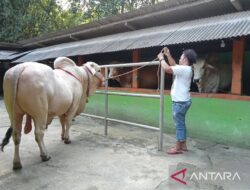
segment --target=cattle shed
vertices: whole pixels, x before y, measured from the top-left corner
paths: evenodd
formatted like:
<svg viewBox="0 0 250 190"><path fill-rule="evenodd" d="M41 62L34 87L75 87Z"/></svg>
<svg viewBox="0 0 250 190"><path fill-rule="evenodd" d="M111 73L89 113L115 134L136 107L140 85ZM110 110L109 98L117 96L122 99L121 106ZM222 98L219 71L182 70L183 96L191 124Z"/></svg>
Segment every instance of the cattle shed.
<svg viewBox="0 0 250 190"><path fill-rule="evenodd" d="M249 6L247 2L243 1L236 1L241 8L237 7L235 2L227 0L217 1L170 1L145 9L115 17L109 17L99 21L99 26L95 22L72 29L68 31L62 31L45 36L20 42L23 48L30 49L32 51L13 62L36 61L46 61L51 62L55 58L59 56L67 56L71 57L80 64L91 59L101 64L108 64L115 60L123 62L130 62L149 61L154 59L163 46L169 46L177 60L183 49L191 47L197 51L199 56L205 56L210 53L216 53L224 63L232 64L233 74L231 88L228 92L234 95L250 95L250 87L246 84L249 84L250 80L247 73L249 56ZM137 80L133 80L133 88L140 87ZM41 49L36 47L46 46ZM134 72L135 78L138 73Z"/></svg>
<svg viewBox="0 0 250 190"><path fill-rule="evenodd" d="M17 44L4 43L0 42L0 94L3 94L3 89L2 87L3 79L5 72L12 66L16 64L14 63L10 63L14 60L28 53L30 51L23 51L19 45Z"/></svg>
<svg viewBox="0 0 250 190"><path fill-rule="evenodd" d="M193 105L187 119L190 136L207 139L217 142L231 144L239 146L250 147L250 141L248 135L250 131L250 60L250 2L245 0L177 0L170 0L156 5L143 8L136 11L109 17L73 28L18 42L18 50L13 47L8 49L18 51L5 56L9 66L28 61L38 61L52 66L55 57L66 56L71 58L80 65L87 61L94 61L102 65L109 64L113 61L119 61L125 63L151 61L155 59L158 53L164 46L168 46L177 61L183 49L192 48L197 52L199 57L204 57L210 54L215 54L221 62L232 65L232 79L230 89L219 93L198 93L196 87L192 84ZM158 118L157 110L159 105L158 101L141 98L115 97L110 97L109 114L118 119L123 119L157 126ZM104 115L104 99L102 95L96 95L90 99L86 112L98 115ZM158 93L157 89L140 89L139 72L133 72L132 88L109 88L113 90L149 93ZM166 114L165 118L166 132L174 132L171 116L171 101L169 95L170 84L166 89L165 104Z"/></svg>

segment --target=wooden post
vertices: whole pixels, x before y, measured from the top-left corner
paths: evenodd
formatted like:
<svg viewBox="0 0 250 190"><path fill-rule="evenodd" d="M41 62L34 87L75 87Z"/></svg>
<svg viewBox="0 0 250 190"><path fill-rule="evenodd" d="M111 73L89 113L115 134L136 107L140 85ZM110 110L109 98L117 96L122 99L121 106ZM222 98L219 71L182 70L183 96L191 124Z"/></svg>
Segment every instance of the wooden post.
<svg viewBox="0 0 250 190"><path fill-rule="evenodd" d="M79 66L81 66L85 63L84 58L83 56L78 56L77 59L78 59L77 64Z"/></svg>
<svg viewBox="0 0 250 190"><path fill-rule="evenodd" d="M132 88L138 88L139 84L138 86L138 70L134 70L136 71L133 71L132 76ZM140 62L140 50L133 50L132 54L132 58L133 62ZM131 68L134 69L136 69L136 67Z"/></svg>
<svg viewBox="0 0 250 190"><path fill-rule="evenodd" d="M242 91L242 74L244 59L245 40L244 36L239 39L235 39L233 42L232 62L232 78L231 93L241 95Z"/></svg>

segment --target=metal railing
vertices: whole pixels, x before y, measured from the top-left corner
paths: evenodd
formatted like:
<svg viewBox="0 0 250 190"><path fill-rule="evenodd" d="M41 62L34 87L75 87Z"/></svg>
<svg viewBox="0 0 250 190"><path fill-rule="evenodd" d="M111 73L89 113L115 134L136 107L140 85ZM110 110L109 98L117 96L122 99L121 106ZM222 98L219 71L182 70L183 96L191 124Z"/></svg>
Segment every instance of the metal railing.
<svg viewBox="0 0 250 190"><path fill-rule="evenodd" d="M105 96L105 112L104 116L98 116L89 114L81 113L82 116L85 116L99 119L103 119L105 122L105 130L104 132L106 136L108 133L108 121L111 121L134 126L140 127L157 131L159 131L158 146L158 150L162 151L163 147L163 137L164 117L164 83L165 73L163 68L161 66L160 83L160 94L158 95L143 94L133 93L110 92L108 92L108 80L105 80L105 90L101 91L96 91L97 94L104 94ZM159 128L152 126L137 123L121 120L110 118L108 116L108 96L111 96L109 95L127 96L138 97L151 98L155 98L160 99L160 105ZM108 68L127 67L136 67L146 65L144 66L159 65L159 61L154 61L152 62L128 63L123 64L119 64L103 65L99 67L104 68L105 68L105 79L108 79Z"/></svg>

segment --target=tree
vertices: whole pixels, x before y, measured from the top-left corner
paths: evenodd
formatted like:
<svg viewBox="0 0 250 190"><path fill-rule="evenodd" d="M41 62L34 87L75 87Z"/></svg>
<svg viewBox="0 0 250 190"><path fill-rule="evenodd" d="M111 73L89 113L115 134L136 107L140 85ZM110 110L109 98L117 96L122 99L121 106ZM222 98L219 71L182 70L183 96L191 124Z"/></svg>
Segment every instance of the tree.
<svg viewBox="0 0 250 190"><path fill-rule="evenodd" d="M82 0L73 0L71 5L75 5L77 1L77 3L83 5L76 7L85 10L85 15L84 13L85 18L89 21L103 18L111 15L122 14L139 8L145 6L155 4L159 2L159 0L96 0L92 1Z"/></svg>
<svg viewBox="0 0 250 190"><path fill-rule="evenodd" d="M82 13L74 13L71 11L63 11L61 7L57 5L54 0L2 0L0 3L0 20L1 24L0 35L0 41L11 42L15 42L19 40L31 38L44 34L62 29L71 27L77 25L81 22Z"/></svg>
<svg viewBox="0 0 250 190"><path fill-rule="evenodd" d="M68 28L103 18L108 16L131 11L140 8L140 7L157 3L160 0L69 0L70 6L66 11L54 0L1 0L0 3L0 41L5 42L14 42L35 37L44 34L63 29Z"/></svg>

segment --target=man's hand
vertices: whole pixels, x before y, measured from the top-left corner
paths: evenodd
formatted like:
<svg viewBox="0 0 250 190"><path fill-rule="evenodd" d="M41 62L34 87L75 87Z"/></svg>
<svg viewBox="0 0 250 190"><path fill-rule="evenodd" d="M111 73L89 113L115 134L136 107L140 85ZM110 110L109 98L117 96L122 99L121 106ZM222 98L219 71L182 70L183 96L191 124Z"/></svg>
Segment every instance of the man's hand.
<svg viewBox="0 0 250 190"><path fill-rule="evenodd" d="M164 60L164 56L162 52L160 52L157 57L158 57L159 61L162 62L160 61Z"/></svg>
<svg viewBox="0 0 250 190"><path fill-rule="evenodd" d="M165 72L169 73L173 73L173 71L171 67L167 64L164 58L164 54L161 52L160 52L157 57L158 57L161 67L164 67L162 68L166 71Z"/></svg>
<svg viewBox="0 0 250 190"><path fill-rule="evenodd" d="M170 55L170 51L166 46L165 48L164 46L163 51L166 56L170 56L171 54Z"/></svg>
<svg viewBox="0 0 250 190"><path fill-rule="evenodd" d="M174 59L172 57L170 53L170 50L166 47L164 47L163 50L164 55L166 55L168 62L171 66L177 65L176 64L176 63Z"/></svg>

